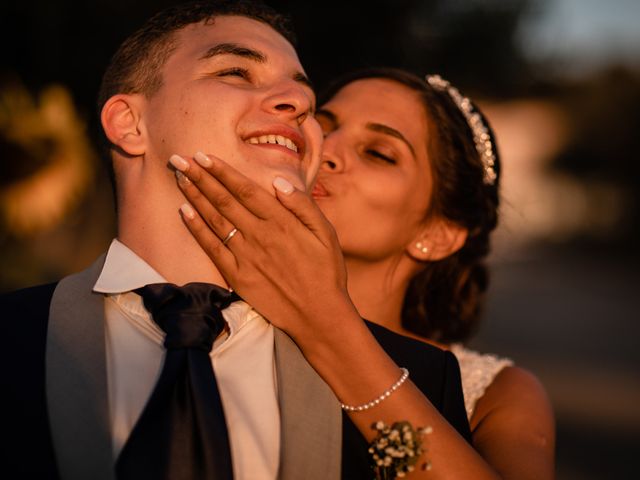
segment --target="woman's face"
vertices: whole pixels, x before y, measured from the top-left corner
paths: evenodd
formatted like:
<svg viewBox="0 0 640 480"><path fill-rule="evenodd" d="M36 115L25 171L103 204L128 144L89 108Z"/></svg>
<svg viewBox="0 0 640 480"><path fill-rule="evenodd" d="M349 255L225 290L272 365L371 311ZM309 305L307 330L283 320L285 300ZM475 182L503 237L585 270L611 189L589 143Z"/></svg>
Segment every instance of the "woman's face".
<svg viewBox="0 0 640 480"><path fill-rule="evenodd" d="M323 212L335 227L346 258L356 257L372 261L397 256L413 243L422 226L431 196L432 182L427 151L428 124L426 114L419 95L404 85L385 79L364 79L348 84L317 111L317 118L324 132L323 161L313 195Z"/></svg>

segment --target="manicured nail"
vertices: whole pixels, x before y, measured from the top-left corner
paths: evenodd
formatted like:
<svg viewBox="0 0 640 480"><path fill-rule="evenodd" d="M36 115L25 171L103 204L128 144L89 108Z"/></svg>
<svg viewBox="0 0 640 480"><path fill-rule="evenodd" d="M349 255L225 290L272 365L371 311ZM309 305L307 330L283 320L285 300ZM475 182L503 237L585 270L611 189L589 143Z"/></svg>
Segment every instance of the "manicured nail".
<svg viewBox="0 0 640 480"><path fill-rule="evenodd" d="M190 220L193 220L195 217L195 212L191 205L187 203L184 203L180 208L180 210L184 216Z"/></svg>
<svg viewBox="0 0 640 480"><path fill-rule="evenodd" d="M189 169L189 164L185 159L180 156L176 154L175 154L170 157L169 162L179 171L185 172Z"/></svg>
<svg viewBox="0 0 640 480"><path fill-rule="evenodd" d="M293 185L287 180L279 176L274 179L273 184L274 188L279 191L283 193L288 195L292 193L294 189Z"/></svg>
<svg viewBox="0 0 640 480"><path fill-rule="evenodd" d="M194 156L195 159L202 167L207 168L211 166L212 166L212 162L210 158L208 156L201 152L197 152Z"/></svg>
<svg viewBox="0 0 640 480"><path fill-rule="evenodd" d="M179 185L183 186L187 186L191 184L191 182L189 178L177 169L175 172Z"/></svg>

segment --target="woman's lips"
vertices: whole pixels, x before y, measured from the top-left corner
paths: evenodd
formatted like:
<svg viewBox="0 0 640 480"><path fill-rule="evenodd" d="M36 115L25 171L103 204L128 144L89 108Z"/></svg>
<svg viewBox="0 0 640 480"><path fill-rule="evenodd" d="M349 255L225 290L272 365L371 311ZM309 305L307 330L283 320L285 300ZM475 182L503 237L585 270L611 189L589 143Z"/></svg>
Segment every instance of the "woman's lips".
<svg viewBox="0 0 640 480"><path fill-rule="evenodd" d="M318 198L330 196L328 192L324 186L320 181L316 181L316 182L312 190L311 194L313 198Z"/></svg>

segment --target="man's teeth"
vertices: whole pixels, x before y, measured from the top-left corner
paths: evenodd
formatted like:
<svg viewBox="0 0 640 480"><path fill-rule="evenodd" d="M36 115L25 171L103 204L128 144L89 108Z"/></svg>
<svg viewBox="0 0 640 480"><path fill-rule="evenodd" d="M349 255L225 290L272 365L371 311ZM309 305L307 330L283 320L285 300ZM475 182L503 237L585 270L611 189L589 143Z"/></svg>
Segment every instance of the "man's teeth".
<svg viewBox="0 0 640 480"><path fill-rule="evenodd" d="M248 139L248 143L255 144L278 144L286 147L294 152L298 152L297 146L289 139L283 136L279 135L263 135L258 137L252 137Z"/></svg>

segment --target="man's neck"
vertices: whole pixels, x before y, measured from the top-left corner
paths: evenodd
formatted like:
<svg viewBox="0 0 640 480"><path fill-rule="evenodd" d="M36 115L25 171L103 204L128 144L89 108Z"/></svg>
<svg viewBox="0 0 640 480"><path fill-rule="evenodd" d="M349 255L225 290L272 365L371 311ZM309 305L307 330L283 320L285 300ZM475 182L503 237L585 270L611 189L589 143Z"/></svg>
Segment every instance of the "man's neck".
<svg viewBox="0 0 640 480"><path fill-rule="evenodd" d="M168 281L180 285L192 282L201 282L212 283L226 287L227 285L214 263L205 253L185 226L178 211L179 207L185 200L176 192L162 193L155 189L150 188L147 195L136 194L134 203L132 198L119 198L118 225L118 239L145 261Z"/></svg>

